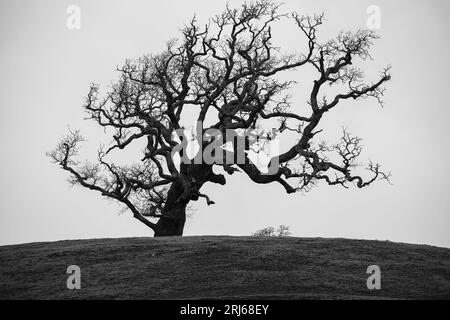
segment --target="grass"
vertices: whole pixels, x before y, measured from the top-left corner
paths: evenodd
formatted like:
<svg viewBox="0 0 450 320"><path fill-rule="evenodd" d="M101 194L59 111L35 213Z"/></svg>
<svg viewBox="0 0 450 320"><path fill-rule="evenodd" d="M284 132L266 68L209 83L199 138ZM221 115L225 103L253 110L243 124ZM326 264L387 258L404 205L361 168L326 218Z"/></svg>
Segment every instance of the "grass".
<svg viewBox="0 0 450 320"><path fill-rule="evenodd" d="M269 238L210 236L192 237L106 239L65 241L5 246L0 247L0 299L209 299L214 298L263 299L450 299L450 249L428 246L376 241L309 238ZM381 267L381 290L368 290L366 286L366 267L375 264ZM67 275L66 270L69 265L78 265L81 269L81 290L67 290L66 285Z"/></svg>

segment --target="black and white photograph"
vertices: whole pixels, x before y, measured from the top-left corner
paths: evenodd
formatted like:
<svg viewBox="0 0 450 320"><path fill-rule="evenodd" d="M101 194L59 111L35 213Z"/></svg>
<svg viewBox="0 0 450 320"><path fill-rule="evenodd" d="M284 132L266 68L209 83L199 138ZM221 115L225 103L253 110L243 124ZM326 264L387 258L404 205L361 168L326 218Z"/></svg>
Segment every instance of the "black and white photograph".
<svg viewBox="0 0 450 320"><path fill-rule="evenodd" d="M448 93L450 66L450 2L446 0L216 0L128 0L0 0L0 300L151 300L149 305L166 310L162 319L281 319L279 303L285 301L285 308L295 308L306 300L450 300L450 107Z"/></svg>

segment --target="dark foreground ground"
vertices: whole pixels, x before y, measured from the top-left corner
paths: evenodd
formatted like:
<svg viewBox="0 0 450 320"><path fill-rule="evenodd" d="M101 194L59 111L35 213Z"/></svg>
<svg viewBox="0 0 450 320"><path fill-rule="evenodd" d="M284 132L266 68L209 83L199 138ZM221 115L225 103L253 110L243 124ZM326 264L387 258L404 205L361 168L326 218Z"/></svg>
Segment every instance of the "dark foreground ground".
<svg viewBox="0 0 450 320"><path fill-rule="evenodd" d="M388 242L334 239L281 238L224 237L190 237L157 239L149 238L107 239L38 243L0 247L0 299L199 299L215 298L262 299L305 299L450 298L450 249ZM376 264L381 268L381 290L369 291L366 286L367 266ZM69 265L78 265L81 269L81 290L68 290L66 286L67 275L66 270Z"/></svg>

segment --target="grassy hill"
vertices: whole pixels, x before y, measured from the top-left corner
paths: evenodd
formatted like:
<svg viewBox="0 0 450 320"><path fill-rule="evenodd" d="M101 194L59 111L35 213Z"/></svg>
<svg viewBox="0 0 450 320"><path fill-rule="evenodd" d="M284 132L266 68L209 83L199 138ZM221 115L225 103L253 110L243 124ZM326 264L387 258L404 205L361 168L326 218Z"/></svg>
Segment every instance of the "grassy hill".
<svg viewBox="0 0 450 320"><path fill-rule="evenodd" d="M182 299L230 298L249 299L307 299L450 298L450 249L427 246L376 241L309 238L271 238L198 236L196 237L104 239L25 244L0 247L0 299ZM67 290L66 285L66 270L68 265L77 265L81 267L82 290ZM367 266L375 264L381 267L381 290L371 291L366 288Z"/></svg>

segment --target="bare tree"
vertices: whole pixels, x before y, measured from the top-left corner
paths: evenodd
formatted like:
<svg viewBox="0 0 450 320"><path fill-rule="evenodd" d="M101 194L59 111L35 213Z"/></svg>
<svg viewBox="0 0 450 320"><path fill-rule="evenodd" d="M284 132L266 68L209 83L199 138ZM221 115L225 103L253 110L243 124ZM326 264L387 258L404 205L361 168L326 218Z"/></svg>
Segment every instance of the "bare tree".
<svg viewBox="0 0 450 320"><path fill-rule="evenodd" d="M111 144L98 150L98 161L81 163L76 158L80 143L84 140L78 131L70 131L49 154L53 161L71 174L70 183L97 191L104 196L118 201L131 211L134 217L152 229L155 236L182 235L186 217L186 208L189 202L204 198L208 205L215 203L199 190L208 182L226 185L225 175L213 172L213 168L223 168L225 173L242 172L258 184L279 183L289 193L309 189L318 181L345 187L353 183L361 189L379 179L388 179L389 175L382 172L378 164L368 163L367 178L354 173L361 150L361 140L344 130L341 141L331 146L315 141L322 131L317 128L323 116L344 100L374 98L382 105L383 84L391 79L388 66L374 83L366 83L363 72L352 64L356 59L365 60L370 58L369 49L377 37L372 31L342 32L334 39L321 44L316 37L317 31L324 20L322 15L304 16L294 13L282 13L278 4L268 0L260 0L234 8L228 7L201 27L194 17L182 30L182 39L169 41L165 50L160 54L146 56L126 63L118 69L120 78L103 97L99 93L99 85L92 84L84 106L88 116L112 135ZM244 152L245 161L206 163L183 162L178 166L173 159L174 151L187 136L181 134L183 117L194 111L202 133L214 129L225 135L225 130L239 130L263 127L277 119L279 134L287 133L296 135L297 139L288 150L272 158L268 166L276 164L276 170L264 175ZM311 65L317 73L310 92L306 114L299 114L291 101L289 93L293 82L280 80L279 74ZM292 21L307 45L306 53L282 54L272 41L272 25L283 19ZM139 161L128 166L118 166L110 160L112 154L139 140L145 141L146 146ZM329 98L322 93L324 86L331 86L344 91ZM223 152L222 156L239 152L239 143L234 139L227 139L234 150ZM214 139L202 138L202 148L210 145ZM331 154L337 155L337 161L330 161ZM249 150L249 143L244 143L245 150Z"/></svg>

